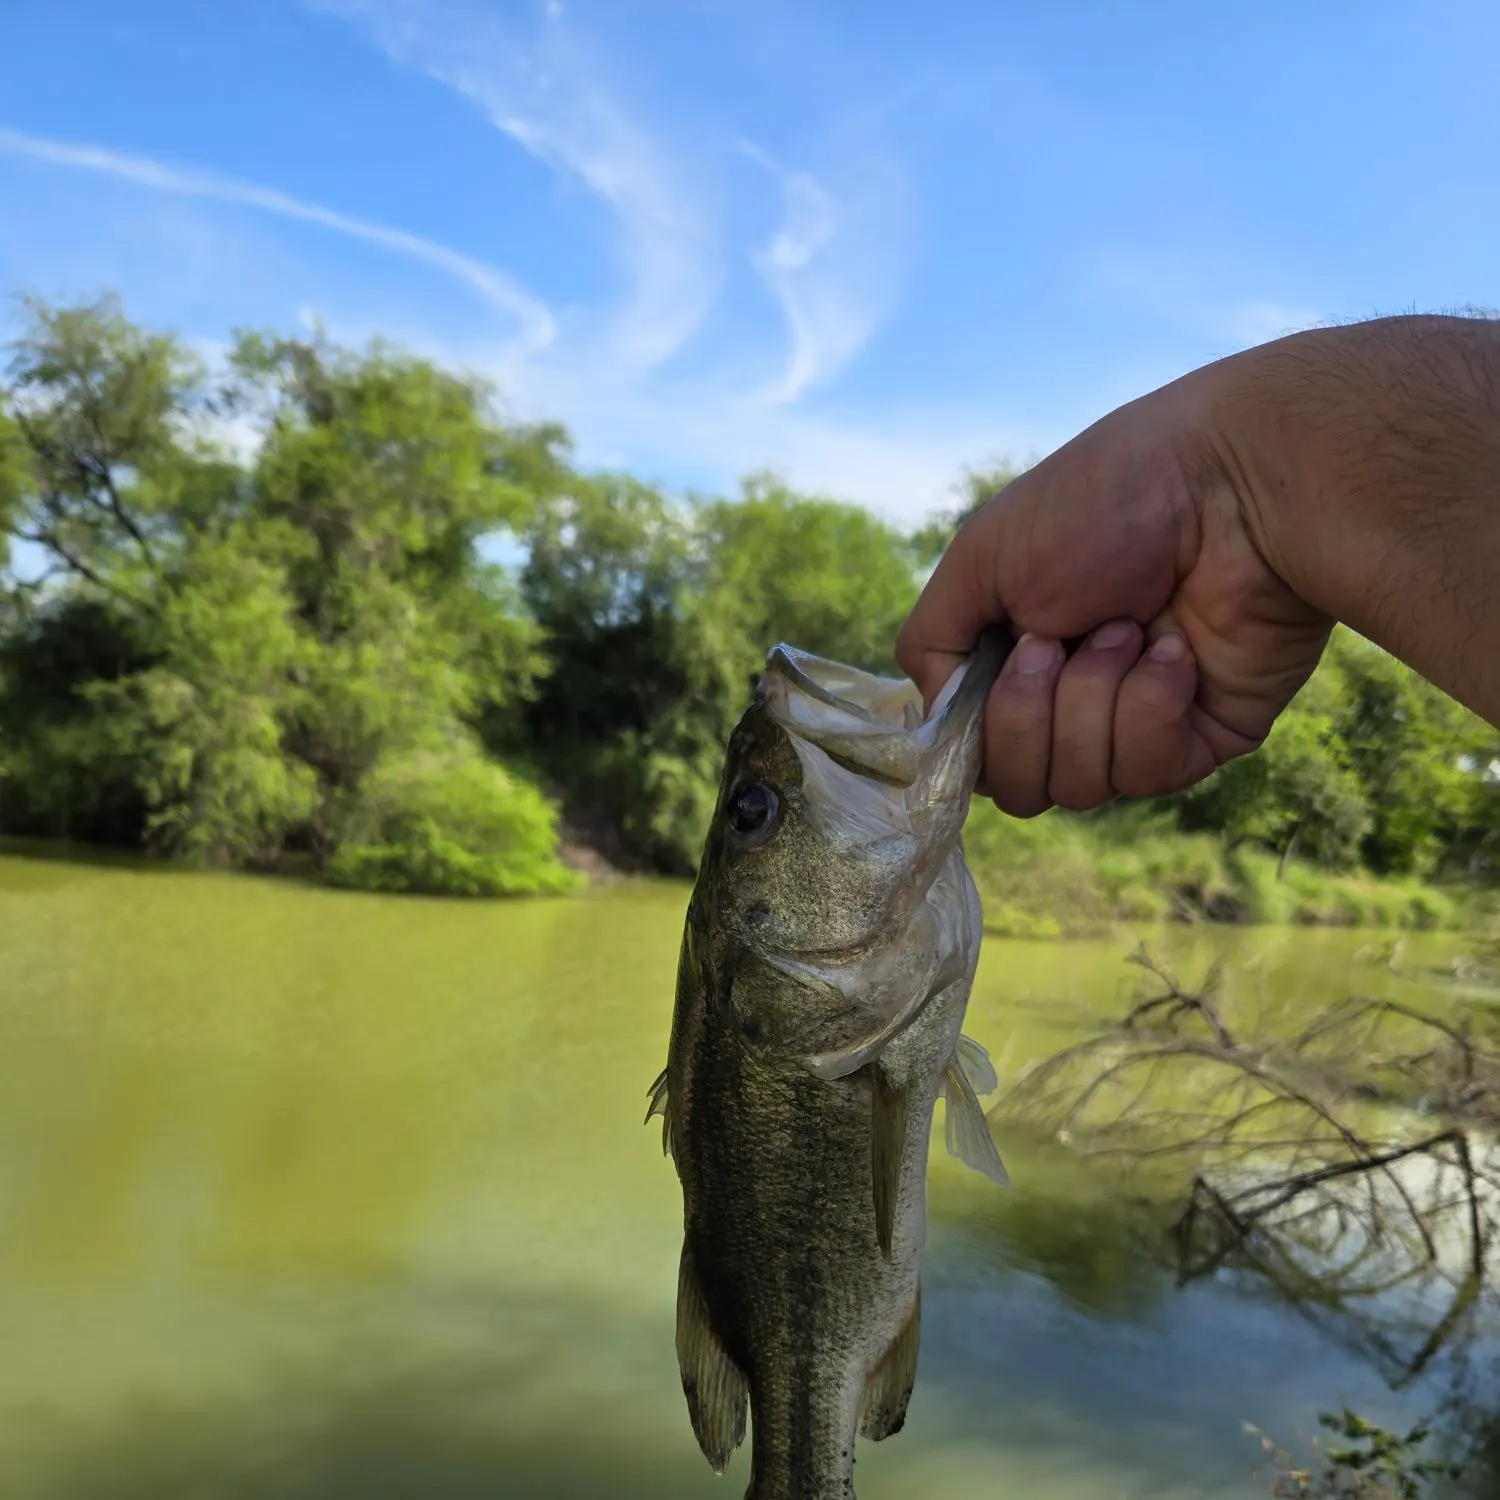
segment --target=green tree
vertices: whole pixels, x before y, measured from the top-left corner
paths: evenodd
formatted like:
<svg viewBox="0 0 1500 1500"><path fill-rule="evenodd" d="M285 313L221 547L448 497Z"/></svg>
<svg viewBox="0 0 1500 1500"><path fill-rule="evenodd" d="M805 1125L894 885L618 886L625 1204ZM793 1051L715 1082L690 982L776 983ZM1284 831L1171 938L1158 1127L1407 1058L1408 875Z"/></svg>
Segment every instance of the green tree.
<svg viewBox="0 0 1500 1500"><path fill-rule="evenodd" d="M233 500L232 470L198 433L210 410L201 367L170 337L146 334L128 322L113 298L94 305L60 309L29 301L30 326L14 345L8 371L8 418L0 430L0 514L11 536L43 550L53 568L136 610L151 610L171 576L186 521L207 494L216 509Z"/></svg>
<svg viewBox="0 0 1500 1500"><path fill-rule="evenodd" d="M824 498L798 494L768 474L747 478L737 499L709 502L700 511L701 548L705 560L700 613L731 622L738 635L746 674L755 672L770 646L780 640L867 670L897 672L892 652L896 634L917 593L913 553L901 535L861 507Z"/></svg>
<svg viewBox="0 0 1500 1500"><path fill-rule="evenodd" d="M1364 786L1371 824L1361 846L1365 862L1381 873L1424 873L1436 867L1448 847L1465 843L1481 813L1486 787L1476 768L1490 764L1497 751L1497 732L1390 655L1349 631L1339 630L1330 646L1329 667L1342 677L1347 706L1339 729L1353 770Z"/></svg>
<svg viewBox="0 0 1500 1500"><path fill-rule="evenodd" d="M108 594L66 593L37 601L29 589L7 596L15 606L0 635L0 830L29 836L130 845L142 842L149 813L132 764L102 733L99 713L84 691L146 670L154 659L139 621Z"/></svg>
<svg viewBox="0 0 1500 1500"><path fill-rule="evenodd" d="M377 342L356 351L326 341L241 334L219 384L171 337L139 329L110 298L76 308L30 303L0 390L0 830L138 844L166 854L231 865L273 865L302 854L338 882L439 891L510 891L558 886L556 794L575 830L620 858L688 874L700 851L729 735L776 640L878 671L893 671L892 644L923 576L960 523L1018 472L1006 466L964 472L951 510L907 537L859 507L796 491L767 472L750 476L736 495L679 502L625 474L580 474L562 428L502 422L489 386ZM1158 821L1330 865L1416 873L1485 862L1500 843L1500 736L1367 642L1338 631L1324 663L1255 755L1233 762L1203 786L1151 810ZM484 557L492 538L521 540L528 560L515 576ZM215 441L227 419L256 437L248 457ZM1200 838L1194 859L1222 862L1222 845ZM1109 812L1088 826L1106 843L1109 827L1130 831ZM11 564L17 542L25 542L26 575Z"/></svg>
<svg viewBox="0 0 1500 1500"><path fill-rule="evenodd" d="M1337 668L1323 668L1312 677L1282 715L1259 751L1230 762L1182 798L1182 824L1187 829L1220 831L1231 846L1245 841L1262 845L1288 859L1295 849L1322 863L1339 868L1356 862L1371 819L1366 787L1354 769L1342 732L1350 711L1345 682Z"/></svg>
<svg viewBox="0 0 1500 1500"><path fill-rule="evenodd" d="M726 643L726 626L694 607L702 591L702 551L689 513L650 487L618 475L583 479L542 507L529 538L529 559L522 576L522 595L544 639L551 670L526 710L533 754L562 788L571 818L617 855L678 874L692 870L706 825L734 703L748 691L748 677L732 682L738 652Z"/></svg>
<svg viewBox="0 0 1500 1500"><path fill-rule="evenodd" d="M917 588L912 554L903 537L858 507L796 493L767 475L748 479L739 498L678 506L654 489L615 475L580 482L538 512L522 592L545 641L553 670L531 706L530 722L537 753L564 784L576 819L606 824L626 852L660 869L685 873L695 865L716 791L725 740L747 703L768 648L780 639L870 669L894 671L891 643Z"/></svg>
<svg viewBox="0 0 1500 1500"><path fill-rule="evenodd" d="M924 568L934 565L963 523L1029 466L1015 467L1006 461L979 468L965 468L956 487L957 504L935 515L912 536L912 549Z"/></svg>
<svg viewBox="0 0 1500 1500"><path fill-rule="evenodd" d="M572 746L588 751L623 732L650 728L690 691L689 646L683 630L684 599L696 572L693 539L687 515L655 489L623 476L602 475L576 481L539 508L528 536L528 559L521 577L522 598L542 636L551 670L536 694L528 715L530 732L544 753L566 758Z"/></svg>
<svg viewBox="0 0 1500 1500"><path fill-rule="evenodd" d="M155 664L140 672L85 684L80 694L98 713L98 738L117 762L130 764L147 813L145 833L149 846L178 857L219 865L266 866L275 864L293 831L314 817L317 787L315 770L288 750L284 725L299 694L299 670L309 656L307 640L297 630L283 576L265 562L227 543L198 543L151 622Z"/></svg>
<svg viewBox="0 0 1500 1500"><path fill-rule="evenodd" d="M400 881L399 830L412 831L411 880L426 890L556 885L555 831L534 789L497 767L476 773L476 727L528 692L541 666L536 633L478 547L488 534L526 526L537 498L567 474L562 431L505 427L493 414L490 389L378 344L356 354L325 343L240 337L227 384L215 393L173 339L138 331L109 300L80 309L31 306L31 327L16 344L0 437L0 522L46 555L56 575L31 602L12 578L10 614L31 622L9 641L0 717L6 774L0 818L65 831L100 826L84 786L120 782L131 787L141 840L167 853L233 864L272 864L290 849L307 849L324 865L350 840L380 843L379 884ZM228 416L256 423L263 437L248 466L212 445L212 420ZM61 649L70 656L66 688L39 694L36 668ZM490 861L482 879L458 855ZM410 818L395 803L405 792L416 800ZM507 826L515 833L514 859L502 847Z"/></svg>

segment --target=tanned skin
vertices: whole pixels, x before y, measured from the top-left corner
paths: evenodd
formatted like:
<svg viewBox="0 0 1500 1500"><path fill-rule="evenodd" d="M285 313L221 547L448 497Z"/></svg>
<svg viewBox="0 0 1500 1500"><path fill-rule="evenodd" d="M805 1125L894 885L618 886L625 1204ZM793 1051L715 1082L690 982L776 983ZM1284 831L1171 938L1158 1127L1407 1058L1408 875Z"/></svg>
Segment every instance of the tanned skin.
<svg viewBox="0 0 1500 1500"><path fill-rule="evenodd" d="M1056 805L1085 810L1118 797L1160 795L1192 786L1225 761L1254 749L1316 665L1336 620L1376 642L1490 722L1500 724L1500 322L1468 317L1409 316L1302 332L1211 364L1115 411L1001 490L955 536L900 633L896 656L930 702L988 622L1008 622L1024 634L987 702L983 788L1005 812L1028 818Z"/></svg>

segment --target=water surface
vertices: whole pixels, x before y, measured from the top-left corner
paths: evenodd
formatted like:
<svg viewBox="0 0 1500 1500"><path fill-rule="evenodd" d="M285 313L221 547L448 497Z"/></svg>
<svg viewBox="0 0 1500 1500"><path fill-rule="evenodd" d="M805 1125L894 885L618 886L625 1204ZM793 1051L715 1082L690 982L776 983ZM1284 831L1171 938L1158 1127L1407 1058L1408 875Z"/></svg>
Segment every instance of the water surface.
<svg viewBox="0 0 1500 1500"><path fill-rule="evenodd" d="M0 856L0 1492L9 1500L479 1500L689 1499L742 1493L745 1456L719 1481L696 1452L679 1389L672 1338L681 1199L656 1126L642 1129L646 1087L663 1062L685 888L634 884L562 901L464 904L346 894L263 880ZM969 1500L1009 1493L1039 1500L1240 1500L1266 1494L1242 1420L1293 1436L1342 1400L1393 1420L1422 1408L1425 1391L1392 1397L1372 1369L1299 1314L1217 1285L1180 1290L1135 1252L1099 1196L1007 1150L1016 1188L1004 1194L945 1158L937 1135L920 1375L904 1433L858 1451L861 1500ZM1068 1036L1063 1001L1124 995L1138 975L1121 962L1139 934L1068 945L987 940L968 1027L1007 1073ZM1355 960L1360 934L1197 929L1159 937L1189 973L1227 950L1232 980L1280 1002L1316 1003L1393 980ZM1457 939L1408 940L1413 957L1447 963Z"/></svg>

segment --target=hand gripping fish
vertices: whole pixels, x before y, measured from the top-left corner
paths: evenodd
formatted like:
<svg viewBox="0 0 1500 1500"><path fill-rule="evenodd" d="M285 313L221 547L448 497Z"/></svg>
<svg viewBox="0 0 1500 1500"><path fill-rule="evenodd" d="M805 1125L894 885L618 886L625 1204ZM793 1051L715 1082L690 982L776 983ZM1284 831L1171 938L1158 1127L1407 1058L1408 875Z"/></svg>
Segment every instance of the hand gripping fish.
<svg viewBox="0 0 1500 1500"><path fill-rule="evenodd" d="M960 1033L980 948L981 911L959 837L977 772L984 702L1011 646L1008 635L992 630L949 682L924 721L917 689L778 645L770 653L753 701L730 737L718 801L685 922L667 1064L650 1093L683 1189L685 1234L679 1273L676 1345L691 1424L708 1462L722 1474L752 1419L752 1473L746 1500L851 1500L855 1433L877 1442L901 1429L917 1371L928 1142L937 1095L944 1094L947 1149L1002 1186L1008 1181L977 1096L993 1092L997 1078L982 1048Z"/></svg>

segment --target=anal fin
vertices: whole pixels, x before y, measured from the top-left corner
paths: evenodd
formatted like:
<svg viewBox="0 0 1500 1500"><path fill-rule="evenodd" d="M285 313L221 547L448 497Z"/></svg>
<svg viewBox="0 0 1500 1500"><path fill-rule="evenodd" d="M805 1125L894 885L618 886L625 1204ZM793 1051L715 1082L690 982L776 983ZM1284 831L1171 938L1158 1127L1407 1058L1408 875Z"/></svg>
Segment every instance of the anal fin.
<svg viewBox="0 0 1500 1500"><path fill-rule="evenodd" d="M945 1113L945 1140L948 1151L972 1169L985 1175L1000 1186L1009 1186L1010 1180L990 1132L988 1121L971 1084L960 1056L956 1054L946 1069L944 1077Z"/></svg>
<svg viewBox="0 0 1500 1500"><path fill-rule="evenodd" d="M920 1340L921 1294L919 1285L912 1308L903 1327L879 1363L867 1378L861 1402L859 1434L868 1440L879 1441L900 1431L904 1423L911 1394L915 1383Z"/></svg>
<svg viewBox="0 0 1500 1500"><path fill-rule="evenodd" d="M870 1066L872 1089L872 1174L876 1231L879 1248L887 1262L891 1259L895 1217L899 1198L902 1164L904 1159L907 1129L907 1093L905 1088L894 1085L878 1061Z"/></svg>
<svg viewBox="0 0 1500 1500"><path fill-rule="evenodd" d="M684 1244L680 1262L677 1308L676 1343L681 1379L693 1430L703 1452L716 1473L724 1474L733 1452L745 1438L749 1388L743 1374L726 1353L710 1319L688 1246Z"/></svg>

